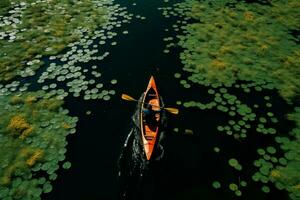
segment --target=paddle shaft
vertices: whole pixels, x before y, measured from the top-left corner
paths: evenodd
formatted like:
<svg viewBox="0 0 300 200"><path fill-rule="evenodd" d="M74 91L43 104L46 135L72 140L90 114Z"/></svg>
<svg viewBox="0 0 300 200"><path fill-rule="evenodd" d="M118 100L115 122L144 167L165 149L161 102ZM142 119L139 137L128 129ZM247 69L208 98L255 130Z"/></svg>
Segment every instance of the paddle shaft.
<svg viewBox="0 0 300 200"><path fill-rule="evenodd" d="M156 105L151 105L153 104L145 103L143 100L143 104L144 102L145 104L153 106L158 107L161 109L163 109L173 114L176 114L177 115L179 111L178 109L174 108L170 108L160 107ZM122 94L121 97L123 99L129 101L134 101L139 102L141 101L137 100L130 96L126 94Z"/></svg>

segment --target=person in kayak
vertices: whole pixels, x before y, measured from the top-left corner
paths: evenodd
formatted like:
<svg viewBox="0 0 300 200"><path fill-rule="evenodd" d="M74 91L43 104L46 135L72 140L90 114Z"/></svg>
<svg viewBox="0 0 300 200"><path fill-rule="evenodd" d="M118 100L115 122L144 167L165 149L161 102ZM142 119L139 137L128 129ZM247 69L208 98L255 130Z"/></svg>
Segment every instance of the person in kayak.
<svg viewBox="0 0 300 200"><path fill-rule="evenodd" d="M156 120L156 115L160 113L161 110L160 109L158 110L153 110L152 105L150 104L146 104L146 105L143 110L143 115L145 119L145 121L150 125L154 125L152 126L157 125L155 124L159 121Z"/></svg>

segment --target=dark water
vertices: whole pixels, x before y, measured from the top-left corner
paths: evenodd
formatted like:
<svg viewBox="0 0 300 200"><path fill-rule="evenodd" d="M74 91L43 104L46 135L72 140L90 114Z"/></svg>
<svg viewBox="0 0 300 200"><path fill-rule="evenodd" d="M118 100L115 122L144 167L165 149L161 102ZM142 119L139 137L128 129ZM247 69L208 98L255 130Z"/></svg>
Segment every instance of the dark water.
<svg viewBox="0 0 300 200"><path fill-rule="evenodd" d="M70 115L79 116L76 134L68 137L68 146L67 159L73 164L70 170L60 170L51 193L43 196L43 199L56 200L64 200L68 199L77 200L118 199L119 186L117 177L118 171L117 161L124 141L130 129L130 120L135 108L135 103L122 101L119 97L123 93L127 93L134 97L138 98L145 89L151 74L155 76L157 85L167 107L176 106L175 102L179 100L199 100L203 102L208 101L207 88L193 87L189 89L183 89L173 77L174 72L181 72L182 66L179 61L178 52L174 51L167 55L163 53L164 46L163 38L170 35L163 30L170 27L172 20L163 18L157 7L163 6L162 1L146 1L138 0L136 6L126 5L126 1L118 2L123 6L128 6L129 12L146 16L146 20L133 19L132 23L120 29L120 33L124 30L129 30L129 35L119 35L117 40L118 45L109 49L110 56L100 63L104 81L108 82L115 77L118 81L116 90L117 94L112 100L107 102L96 100L85 101L77 98L67 97L65 106L71 111ZM237 199L233 192L229 191L227 185L232 182L237 182L239 176L248 182L248 187L242 191L244 195L238 199L287 199L286 193L276 191L271 185L272 194L264 195L259 188L263 185L251 182L251 176L254 172L253 162L256 157L256 148L269 141L267 137L263 139L254 134L249 137L246 143L242 143L216 131L216 126L227 121L226 115L219 111L180 108L180 116L168 115L169 133L165 143L165 157L144 179L141 185L141 195L139 199L177 199L183 200L206 199ZM238 158L243 166L243 171L235 174L234 170L227 164L227 160L232 157ZM286 110L282 101L278 98L277 102L273 102L273 107L282 107L273 113L283 115L282 110ZM191 136L171 132L176 126L180 131L191 128L195 134ZM215 190L210 184L216 180L226 183L221 190ZM253 94L243 97L249 104L259 103ZM215 146L220 147L221 151L220 156L212 151ZM92 110L92 115L85 115L86 110ZM239 93L233 89L232 93ZM261 98L264 94L258 94Z"/></svg>

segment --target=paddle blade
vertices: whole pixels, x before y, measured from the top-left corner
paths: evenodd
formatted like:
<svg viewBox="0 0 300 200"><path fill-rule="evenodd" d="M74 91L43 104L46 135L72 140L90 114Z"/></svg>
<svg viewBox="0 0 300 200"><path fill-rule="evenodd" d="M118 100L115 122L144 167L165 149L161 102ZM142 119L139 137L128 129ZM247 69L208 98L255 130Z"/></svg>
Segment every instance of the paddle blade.
<svg viewBox="0 0 300 200"><path fill-rule="evenodd" d="M126 94L122 94L121 97L123 100L132 101L136 101L134 98Z"/></svg>
<svg viewBox="0 0 300 200"><path fill-rule="evenodd" d="M176 108L164 108L164 109L173 114L177 115L179 112L180 111Z"/></svg>

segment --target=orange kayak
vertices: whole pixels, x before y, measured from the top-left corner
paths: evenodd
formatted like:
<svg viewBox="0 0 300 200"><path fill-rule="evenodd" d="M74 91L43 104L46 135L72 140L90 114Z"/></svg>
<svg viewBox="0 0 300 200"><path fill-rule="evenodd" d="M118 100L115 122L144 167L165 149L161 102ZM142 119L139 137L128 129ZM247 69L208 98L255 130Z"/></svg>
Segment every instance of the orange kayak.
<svg viewBox="0 0 300 200"><path fill-rule="evenodd" d="M144 93L142 100L142 104L140 112L141 118L140 117L141 130L141 134L144 150L147 160L150 160L154 150L156 143L159 131L159 127L161 115L160 112L156 112L155 116L154 123L149 124L146 120L143 114L143 110L147 104L151 104L152 106L152 110L156 111L160 111L161 104L154 78L151 75L151 77L146 90Z"/></svg>

